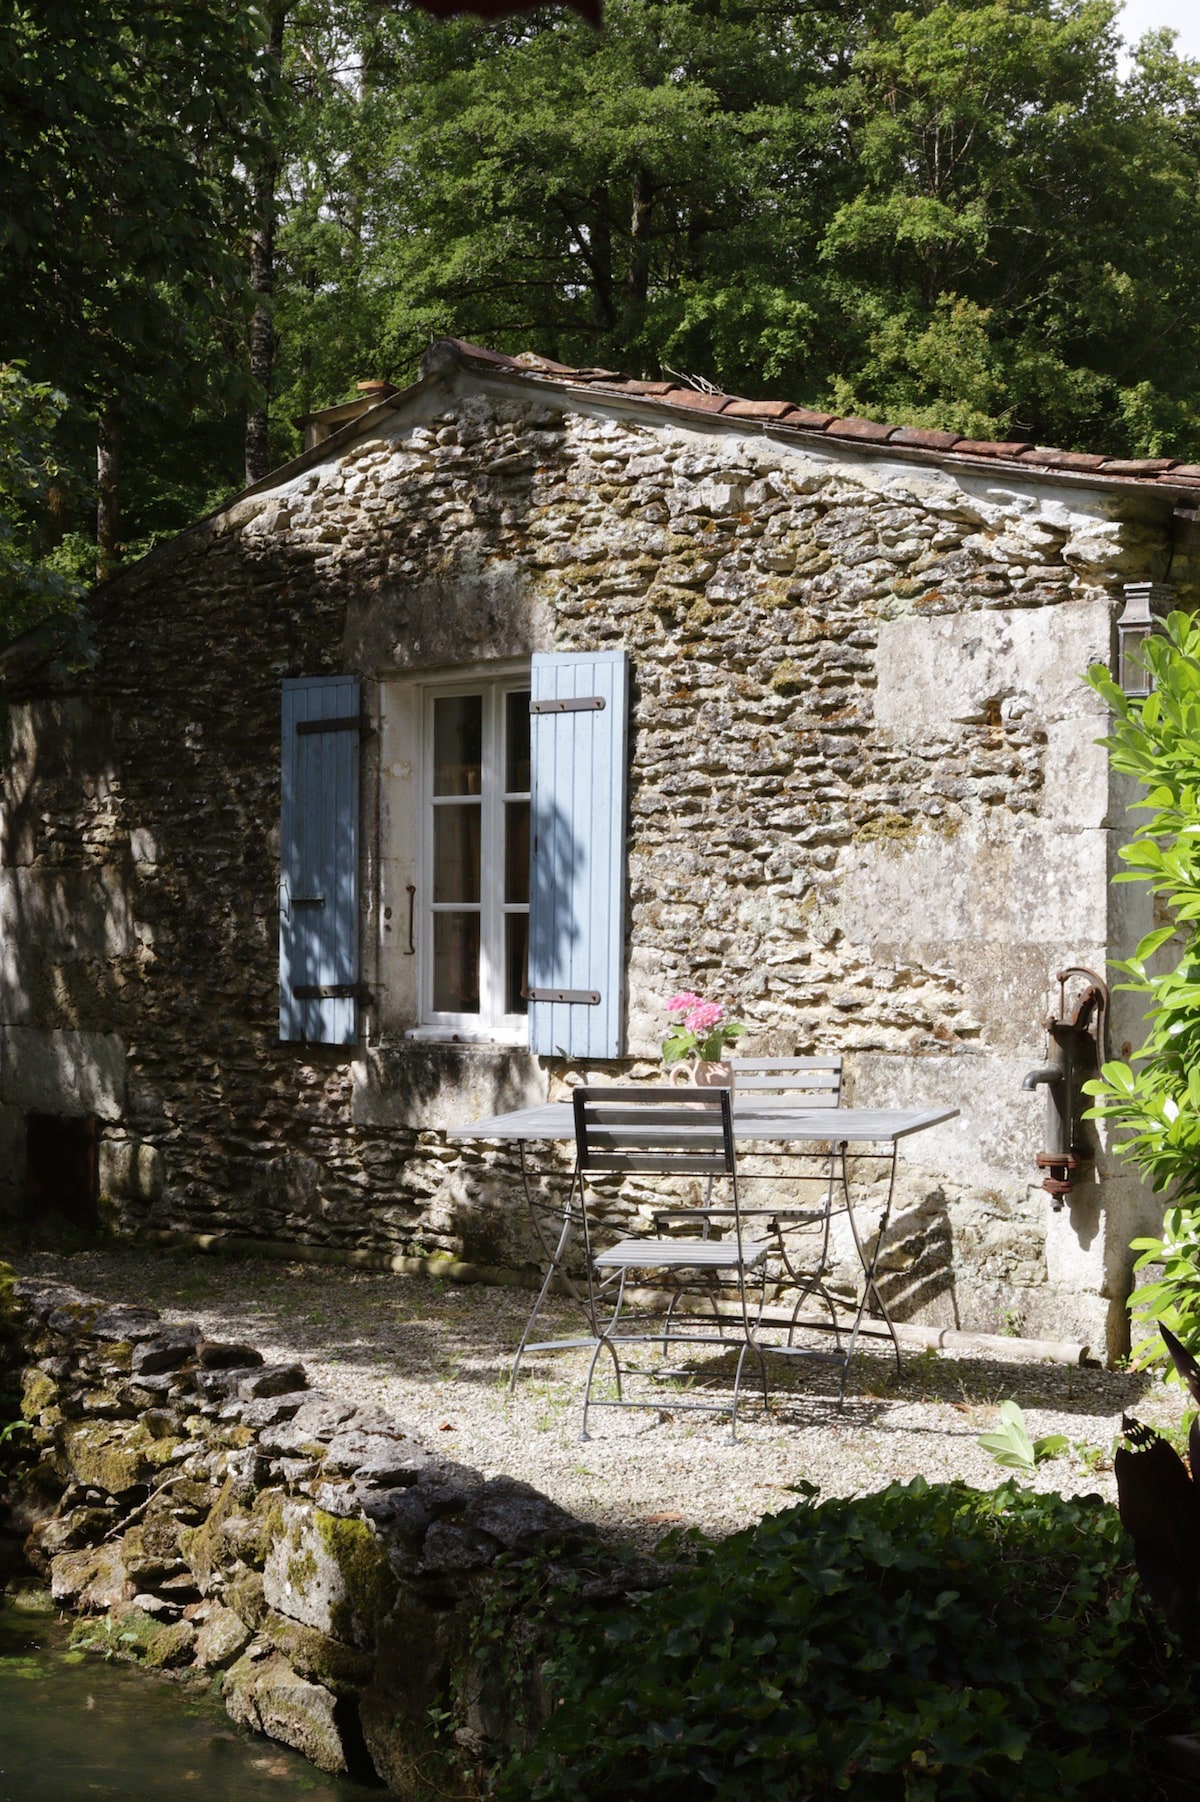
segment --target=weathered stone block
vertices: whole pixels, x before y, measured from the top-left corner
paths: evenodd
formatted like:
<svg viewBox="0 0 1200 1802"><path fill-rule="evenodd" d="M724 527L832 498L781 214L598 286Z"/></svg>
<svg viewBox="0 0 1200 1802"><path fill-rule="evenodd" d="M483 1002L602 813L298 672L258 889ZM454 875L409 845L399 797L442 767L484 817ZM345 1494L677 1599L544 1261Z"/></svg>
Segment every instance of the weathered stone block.
<svg viewBox="0 0 1200 1802"><path fill-rule="evenodd" d="M225 1675L223 1693L227 1710L235 1721L294 1748L325 1772L340 1773L348 1770L345 1750L335 1716L336 1700L328 1689L300 1677L281 1655L274 1653L258 1660L246 1653Z"/></svg>
<svg viewBox="0 0 1200 1802"><path fill-rule="evenodd" d="M101 1193L118 1200L139 1203L153 1203L162 1196L164 1175L162 1155L156 1147L146 1142L132 1139L103 1139L99 1147L99 1184Z"/></svg>
<svg viewBox="0 0 1200 1802"><path fill-rule="evenodd" d="M89 1613L110 1611L133 1597L134 1587L124 1564L120 1546L112 1544L73 1552L63 1553L52 1559L50 1566L51 1592L56 1603Z"/></svg>
<svg viewBox="0 0 1200 1802"><path fill-rule="evenodd" d="M98 1488L113 1496L118 1496L147 1481L161 1461L170 1442L155 1441L141 1424L88 1422L70 1426L63 1433L63 1449L68 1468L78 1481Z"/></svg>
<svg viewBox="0 0 1200 1802"><path fill-rule="evenodd" d="M118 1121L123 1115L126 1093L126 1054L123 1042L115 1033L51 1029L16 1024L0 1026L0 1100L30 1112L76 1117L94 1115L105 1121ZM23 945L29 943L25 927L21 927ZM4 943L4 927L0 921L0 944Z"/></svg>
<svg viewBox="0 0 1200 1802"><path fill-rule="evenodd" d="M284 1501L279 1529L269 1551L264 1569L264 1594L271 1609L353 1646L369 1649L374 1643L377 1624L395 1596L395 1583L382 1542L364 1521L333 1516L306 1503Z"/></svg>
<svg viewBox="0 0 1200 1802"><path fill-rule="evenodd" d="M231 1607L215 1605L196 1633L194 1649L194 1660L198 1668L205 1670L223 1669L234 1663L244 1650L251 1637L251 1630Z"/></svg>
<svg viewBox="0 0 1200 1802"><path fill-rule="evenodd" d="M261 1625L261 1631L300 1674L322 1684L338 1696L358 1694L371 1680L374 1670L374 1658L310 1627L273 1611L267 1613Z"/></svg>
<svg viewBox="0 0 1200 1802"><path fill-rule="evenodd" d="M160 1669L175 1669L191 1664L197 1635L195 1627L188 1621L180 1620L162 1626L152 1639L145 1653L145 1663L149 1666Z"/></svg>

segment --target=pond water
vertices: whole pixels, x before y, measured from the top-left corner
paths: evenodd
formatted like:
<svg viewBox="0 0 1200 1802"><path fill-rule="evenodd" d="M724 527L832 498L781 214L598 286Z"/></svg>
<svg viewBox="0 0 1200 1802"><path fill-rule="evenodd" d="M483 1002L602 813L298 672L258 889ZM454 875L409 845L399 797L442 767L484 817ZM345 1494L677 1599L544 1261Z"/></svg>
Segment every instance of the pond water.
<svg viewBox="0 0 1200 1802"><path fill-rule="evenodd" d="M383 1791L321 1774L294 1752L236 1728L215 1696L197 1692L130 1667L69 1649L69 1630L32 1597L20 1597L14 1605L0 1607L0 1802L187 1802L280 1802L292 1796L313 1802L379 1802Z"/></svg>

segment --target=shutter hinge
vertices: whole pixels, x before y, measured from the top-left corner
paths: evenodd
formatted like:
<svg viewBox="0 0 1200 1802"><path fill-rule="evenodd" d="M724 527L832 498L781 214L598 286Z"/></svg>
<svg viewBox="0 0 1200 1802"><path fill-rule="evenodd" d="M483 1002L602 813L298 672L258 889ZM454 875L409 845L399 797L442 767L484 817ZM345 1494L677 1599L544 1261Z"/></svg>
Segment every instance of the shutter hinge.
<svg viewBox="0 0 1200 1802"><path fill-rule="evenodd" d="M304 720L296 722L296 730L298 734L318 734L356 730L362 738L373 735L375 728L369 716L364 713L354 715Z"/></svg>
<svg viewBox="0 0 1200 1802"><path fill-rule="evenodd" d="M581 711L594 711L605 710L607 700L602 696L590 696L559 699L547 699L530 701L530 714L551 714Z"/></svg>
<svg viewBox="0 0 1200 1802"><path fill-rule="evenodd" d="M537 988L531 987L521 991L528 999L535 1002L572 1004L579 1005L600 1005L601 995L599 991L552 988Z"/></svg>
<svg viewBox="0 0 1200 1802"><path fill-rule="evenodd" d="M334 999L354 999L365 1005L372 1005L374 998L371 989L364 983L322 985L298 984L292 986L292 997L299 1001Z"/></svg>

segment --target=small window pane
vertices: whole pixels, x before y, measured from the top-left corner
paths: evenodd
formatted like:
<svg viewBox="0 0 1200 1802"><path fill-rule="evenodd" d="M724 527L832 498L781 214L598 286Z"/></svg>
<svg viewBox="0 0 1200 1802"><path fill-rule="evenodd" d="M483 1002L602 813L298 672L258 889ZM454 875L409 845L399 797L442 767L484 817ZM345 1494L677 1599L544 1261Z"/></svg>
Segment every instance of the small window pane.
<svg viewBox="0 0 1200 1802"><path fill-rule="evenodd" d="M481 792L483 699L481 695L439 697L434 703L434 794L439 795L477 795Z"/></svg>
<svg viewBox="0 0 1200 1802"><path fill-rule="evenodd" d="M454 913L434 914L434 1009L439 1012L478 1013L480 1005L480 921L478 913Z"/></svg>
<svg viewBox="0 0 1200 1802"><path fill-rule="evenodd" d="M440 805L434 809L434 869L433 900L439 903L476 903L480 900L481 866L481 808L477 803Z"/></svg>
<svg viewBox="0 0 1200 1802"><path fill-rule="evenodd" d="M506 712L506 791L510 793L528 793L531 787L530 719L530 692L525 690L509 692L505 698Z"/></svg>
<svg viewBox="0 0 1200 1802"><path fill-rule="evenodd" d="M505 802L505 887L504 898L507 903L528 903L530 891L530 803L526 801Z"/></svg>
<svg viewBox="0 0 1200 1802"><path fill-rule="evenodd" d="M505 921L505 1012L512 1014L528 1014L528 1002L523 992L527 984L529 915L522 913L507 915Z"/></svg>

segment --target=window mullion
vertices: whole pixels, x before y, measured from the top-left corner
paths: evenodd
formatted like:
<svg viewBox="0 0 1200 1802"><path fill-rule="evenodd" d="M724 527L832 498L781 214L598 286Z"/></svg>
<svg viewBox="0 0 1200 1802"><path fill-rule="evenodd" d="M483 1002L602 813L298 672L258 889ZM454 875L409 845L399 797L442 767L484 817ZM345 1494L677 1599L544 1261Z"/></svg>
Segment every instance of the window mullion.
<svg viewBox="0 0 1200 1802"><path fill-rule="evenodd" d="M502 892L497 878L501 871L502 821L497 814L497 797L503 790L502 722L503 716L496 685L486 691L482 799L481 846L482 881L481 888L481 1017L488 1025L495 1025L502 1016L502 958L497 941L503 930L502 908L497 904Z"/></svg>

